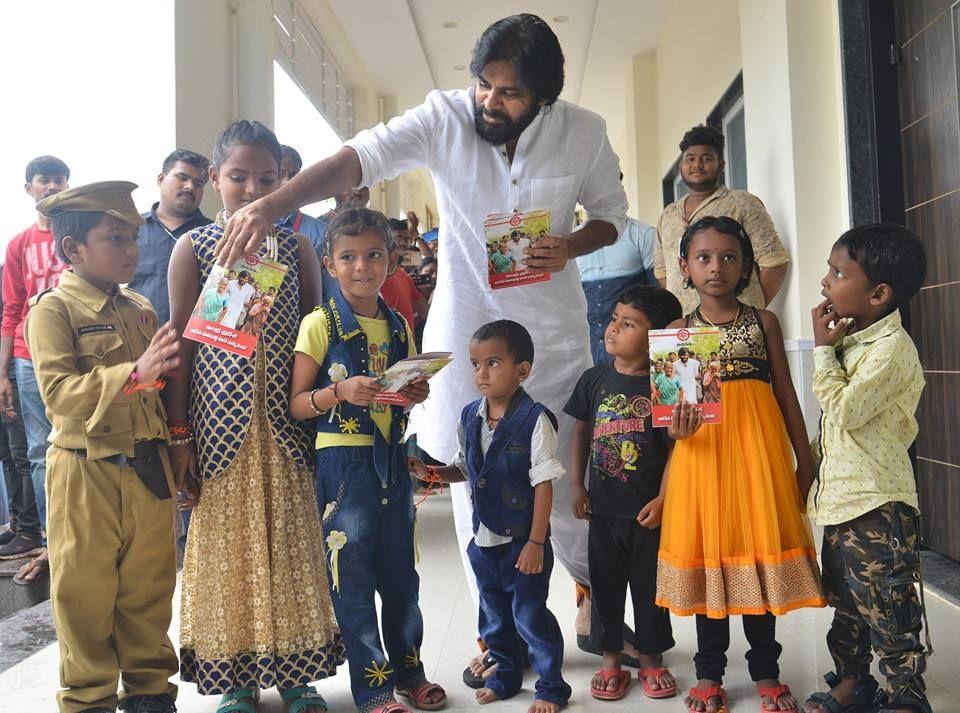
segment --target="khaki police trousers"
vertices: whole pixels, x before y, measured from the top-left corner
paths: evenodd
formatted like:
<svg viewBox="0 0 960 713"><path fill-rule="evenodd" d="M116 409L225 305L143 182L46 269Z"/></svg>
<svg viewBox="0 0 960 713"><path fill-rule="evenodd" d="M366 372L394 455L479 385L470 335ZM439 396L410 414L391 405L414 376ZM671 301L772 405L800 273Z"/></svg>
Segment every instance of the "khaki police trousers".
<svg viewBox="0 0 960 713"><path fill-rule="evenodd" d="M178 659L167 633L171 622L173 597L176 583L175 498L160 500L142 484L133 468L102 461L88 461L69 451L51 446L47 456L46 485L48 508L48 534L53 616L60 645L60 691L57 695L60 713L75 713L99 706L114 710L118 703L118 680L122 682L124 695L176 695L176 687L167 680L178 672ZM168 475L171 492L176 492Z"/></svg>

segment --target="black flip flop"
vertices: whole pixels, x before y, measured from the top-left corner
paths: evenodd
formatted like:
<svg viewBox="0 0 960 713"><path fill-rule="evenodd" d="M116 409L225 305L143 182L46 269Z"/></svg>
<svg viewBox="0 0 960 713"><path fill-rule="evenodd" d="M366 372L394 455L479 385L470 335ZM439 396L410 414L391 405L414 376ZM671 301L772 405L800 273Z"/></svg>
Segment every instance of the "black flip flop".
<svg viewBox="0 0 960 713"><path fill-rule="evenodd" d="M482 661L483 668L480 675L473 674L470 666L466 667L463 672L463 680L464 684L473 689L479 689L483 687L485 683L482 673L497 663L491 654L487 654Z"/></svg>
<svg viewBox="0 0 960 713"><path fill-rule="evenodd" d="M595 655L602 656L602 651L592 643L589 636L577 634L577 641L578 648L583 651ZM642 667L638 659L630 655L623 653L621 663L624 666L638 669ZM635 633L624 623L623 634L624 640L632 642L635 641ZM662 664L662 655L658 655L658 665Z"/></svg>

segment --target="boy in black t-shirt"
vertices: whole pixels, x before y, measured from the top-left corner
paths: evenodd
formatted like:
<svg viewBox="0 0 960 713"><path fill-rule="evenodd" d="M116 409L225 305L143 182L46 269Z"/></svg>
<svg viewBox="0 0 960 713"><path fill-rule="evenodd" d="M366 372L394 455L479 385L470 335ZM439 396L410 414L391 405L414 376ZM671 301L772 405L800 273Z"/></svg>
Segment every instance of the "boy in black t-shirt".
<svg viewBox="0 0 960 713"><path fill-rule="evenodd" d="M589 519L588 556L595 621L600 623L604 664L591 681L591 695L600 700L617 700L624 696L632 676L622 669L622 629L627 583L631 589L635 619L636 645L641 666L639 676L647 697L664 698L676 695L676 683L669 671L661 666L661 653L675 646L668 611L655 605L659 529L666 480L664 476L672 445L666 429L653 429L648 330L663 327L682 316L680 303L672 293L656 287L637 286L621 294L604 336L605 346L614 362L589 369L582 376L563 411L577 420L572 439L571 500L576 518ZM591 460L589 493L583 484L589 456Z"/></svg>

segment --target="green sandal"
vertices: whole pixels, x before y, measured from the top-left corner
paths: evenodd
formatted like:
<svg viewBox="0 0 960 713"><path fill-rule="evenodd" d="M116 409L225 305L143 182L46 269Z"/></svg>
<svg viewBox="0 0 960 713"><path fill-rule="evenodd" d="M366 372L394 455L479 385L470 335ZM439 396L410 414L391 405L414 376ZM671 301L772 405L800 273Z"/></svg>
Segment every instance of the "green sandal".
<svg viewBox="0 0 960 713"><path fill-rule="evenodd" d="M326 702L314 686L304 686L279 691L286 708L287 713L300 713L301 710L309 706L313 706L321 709L327 711L328 707Z"/></svg>
<svg viewBox="0 0 960 713"><path fill-rule="evenodd" d="M224 694L215 713L257 713L256 706L260 696L260 690L255 688L240 688L230 693ZM251 699L254 703L250 703Z"/></svg>

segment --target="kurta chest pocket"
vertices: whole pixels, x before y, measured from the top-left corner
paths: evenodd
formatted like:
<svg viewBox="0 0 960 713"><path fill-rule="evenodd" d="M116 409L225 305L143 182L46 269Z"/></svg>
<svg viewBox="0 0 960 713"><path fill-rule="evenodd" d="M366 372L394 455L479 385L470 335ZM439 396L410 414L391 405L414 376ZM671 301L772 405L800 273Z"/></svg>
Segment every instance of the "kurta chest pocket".
<svg viewBox="0 0 960 713"><path fill-rule="evenodd" d="M80 327L76 341L78 367L81 372L86 372L97 366L122 363L125 359L115 351L123 347L123 338L115 331L82 331L90 328ZM96 328L101 325L91 325Z"/></svg>
<svg viewBox="0 0 960 713"><path fill-rule="evenodd" d="M547 209L551 211L551 233L557 233L568 228L559 222L565 220L573 214L577 198L576 176L572 174L566 176L550 177L539 177L531 180L531 195L530 210Z"/></svg>

